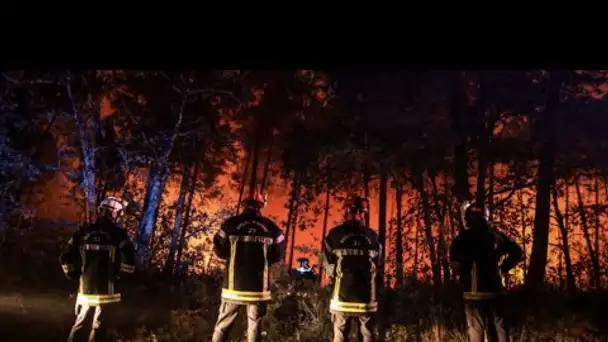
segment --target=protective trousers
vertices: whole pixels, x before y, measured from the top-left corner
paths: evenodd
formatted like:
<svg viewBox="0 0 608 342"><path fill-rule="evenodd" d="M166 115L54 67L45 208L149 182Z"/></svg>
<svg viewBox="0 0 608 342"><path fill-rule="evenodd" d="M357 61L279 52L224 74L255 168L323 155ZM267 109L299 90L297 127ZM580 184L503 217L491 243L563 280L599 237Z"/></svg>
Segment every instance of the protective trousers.
<svg viewBox="0 0 608 342"><path fill-rule="evenodd" d="M484 342L484 330L487 334L488 342L508 342L508 333L504 315L504 303L502 298L496 298L485 300L465 300L465 311L467 323L467 333L470 342Z"/></svg>
<svg viewBox="0 0 608 342"><path fill-rule="evenodd" d="M366 314L352 315L336 312L332 312L331 319L332 317L333 331L333 342L347 342L350 331L353 321L358 326L357 339L360 342L374 342L374 323L373 314Z"/></svg>
<svg viewBox="0 0 608 342"><path fill-rule="evenodd" d="M225 301L221 301L218 318L213 332L212 342L228 342L228 334L237 316L239 310L242 306L246 306L247 320L247 342L257 342L261 340L261 330L262 320L266 313L267 308L267 304L263 303L247 304L239 304Z"/></svg>
<svg viewBox="0 0 608 342"><path fill-rule="evenodd" d="M68 338L68 342L105 342L109 341L107 322L109 316L108 312L115 304L94 305L78 304L76 307L76 319L74 324L72 327Z"/></svg>

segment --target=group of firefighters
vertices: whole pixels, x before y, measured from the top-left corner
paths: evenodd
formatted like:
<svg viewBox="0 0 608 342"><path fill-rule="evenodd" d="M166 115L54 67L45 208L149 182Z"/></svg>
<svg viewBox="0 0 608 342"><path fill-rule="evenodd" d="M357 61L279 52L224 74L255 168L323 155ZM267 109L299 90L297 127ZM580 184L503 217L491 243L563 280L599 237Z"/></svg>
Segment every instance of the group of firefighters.
<svg viewBox="0 0 608 342"><path fill-rule="evenodd" d="M258 192L244 200L244 208L242 212L225 220L213 238L215 254L226 262L219 311L212 338L213 342L227 341L229 332L241 307L246 307L247 327L248 342L260 341L262 320L266 313L268 303L272 300L269 266L281 261L285 252L285 237L277 224L262 214L268 198ZM115 286L121 274L134 272L135 266L135 250L130 238L117 222L126 204L117 198L109 197L100 204L97 222L80 228L69 241L67 250L60 258L64 272L69 279L78 280L80 284L76 305L76 320L69 335L69 341L107 341L107 310L122 299ZM358 340L366 342L374 341L374 317L378 310L377 268L380 264L383 246L379 242L377 233L366 225L368 210L368 200L353 195L346 204L344 222L330 230L323 240L323 250L332 291L329 307L333 329L333 342L347 341L352 324L358 327ZM484 341L484 331L490 341L508 341L503 311L504 278L522 259L522 250L511 238L493 228L488 219L487 208L474 202L467 202L460 208L465 229L454 239L450 249L450 260L462 286L469 341ZM306 260L301 260L301 270L297 271L305 278L315 277Z"/></svg>

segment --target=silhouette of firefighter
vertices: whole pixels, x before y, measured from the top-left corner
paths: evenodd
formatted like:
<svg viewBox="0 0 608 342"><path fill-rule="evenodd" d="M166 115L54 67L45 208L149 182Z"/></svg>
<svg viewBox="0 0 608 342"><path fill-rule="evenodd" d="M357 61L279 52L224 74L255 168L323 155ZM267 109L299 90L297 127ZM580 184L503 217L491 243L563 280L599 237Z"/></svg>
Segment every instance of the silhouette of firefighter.
<svg viewBox="0 0 608 342"><path fill-rule="evenodd" d="M298 268L292 270L292 279L293 277L292 286L294 292L299 295L306 296L307 291L311 291L314 286L317 276L312 267L310 266L308 258L300 258L296 261L300 264Z"/></svg>
<svg viewBox="0 0 608 342"><path fill-rule="evenodd" d="M246 307L248 329L247 334L248 342L260 341L262 320L267 310L267 304L271 299L269 267L282 259L285 248L284 235L275 223L262 215L261 210L267 205L267 197L257 192L253 196L244 200L244 209L242 213L226 220L214 237L215 252L220 259L227 260L218 317L212 338L213 342L227 341L229 332L236 318L241 305Z"/></svg>
<svg viewBox="0 0 608 342"><path fill-rule="evenodd" d="M333 278L333 289L330 304L330 310L332 317L334 342L343 342L348 340L350 328L353 322L359 327L358 336L359 341L370 342L374 341L374 316L377 310L376 270L382 246L378 243L378 234L365 225L368 209L368 203L366 199L354 195L347 201L345 221L341 224L331 229L323 243L323 251L327 262L334 271L329 276Z"/></svg>
<svg viewBox="0 0 608 342"><path fill-rule="evenodd" d="M115 197L110 197L103 200L98 209L98 219L92 224L86 224L80 227L69 241L67 251L61 255L60 259L65 276L71 280L79 280L79 288L76 304L76 320L69 334L68 341L108 341L107 323L111 310L115 304L121 301L121 293L115 290L120 273L133 273L135 268L135 258L133 245L126 231L118 225L117 220L123 213L126 203Z"/></svg>
<svg viewBox="0 0 608 342"><path fill-rule="evenodd" d="M484 330L490 341L508 342L508 331L505 322L503 295L506 291L503 282L509 271L515 267L522 259L522 250L514 241L504 234L494 229L489 222L488 208L473 202L465 202L461 208L461 216L465 229L454 240L451 247L450 258L452 266L458 274L463 291L468 338L472 342L484 342ZM499 262L504 256L504 262Z"/></svg>

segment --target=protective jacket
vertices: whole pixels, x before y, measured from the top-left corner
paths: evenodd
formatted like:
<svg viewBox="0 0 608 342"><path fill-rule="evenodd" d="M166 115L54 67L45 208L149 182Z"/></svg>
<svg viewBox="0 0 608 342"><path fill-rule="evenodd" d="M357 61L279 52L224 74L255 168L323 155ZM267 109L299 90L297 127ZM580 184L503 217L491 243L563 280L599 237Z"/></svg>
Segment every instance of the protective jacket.
<svg viewBox="0 0 608 342"><path fill-rule="evenodd" d="M450 259L453 266L459 275L464 298L470 300L480 300L493 298L504 292L501 273L504 275L522 260L522 250L511 238L489 226L485 221L480 221L458 235L453 241L450 252Z"/></svg>
<svg viewBox="0 0 608 342"><path fill-rule="evenodd" d="M68 243L68 250L60 256L63 271L70 280L79 280L80 284L78 293L77 304L95 305L120 302L121 294L115 290L115 286L119 273L133 273L135 268L134 247L126 231L107 218L101 218L93 224L82 226L71 238Z"/></svg>
<svg viewBox="0 0 608 342"><path fill-rule="evenodd" d="M214 237L214 245L216 254L220 259L227 260L227 264L222 291L222 299L234 303L247 304L270 301L271 299L269 267L282 259L285 248L285 237L276 224L271 220L261 215L257 210L247 210L240 214L232 217L225 221Z"/></svg>
<svg viewBox="0 0 608 342"><path fill-rule="evenodd" d="M344 223L332 229L324 240L323 249L326 260L334 270L334 279L333 292L330 304L330 311L353 314L360 314L377 312L376 269L382 246L378 243L378 235L371 229L362 225L360 221L351 220Z"/></svg>

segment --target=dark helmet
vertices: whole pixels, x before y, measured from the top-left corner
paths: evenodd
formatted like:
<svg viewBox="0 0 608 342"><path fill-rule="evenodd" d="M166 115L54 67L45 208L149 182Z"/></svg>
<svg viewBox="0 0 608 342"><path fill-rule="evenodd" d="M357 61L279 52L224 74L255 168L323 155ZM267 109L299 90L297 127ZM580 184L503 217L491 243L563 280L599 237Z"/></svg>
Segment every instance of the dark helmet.
<svg viewBox="0 0 608 342"><path fill-rule="evenodd" d="M461 219L465 229L470 229L470 223L477 220L485 220L487 223L489 220L489 209L487 206L481 205L474 201L465 201L461 206Z"/></svg>
<svg viewBox="0 0 608 342"><path fill-rule="evenodd" d="M359 213L367 213L368 211L368 203L367 199L364 198L359 196L354 195L349 197L346 202L347 210L350 212L358 214Z"/></svg>
<svg viewBox="0 0 608 342"><path fill-rule="evenodd" d="M267 194L263 194L259 192L254 192L252 196L249 196L243 200L243 203L245 207L260 209L264 208L267 204Z"/></svg>
<svg viewBox="0 0 608 342"><path fill-rule="evenodd" d="M346 215L351 214L364 216L368 215L368 200L359 196L353 195L349 196L345 203L346 211L345 210Z"/></svg>

